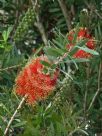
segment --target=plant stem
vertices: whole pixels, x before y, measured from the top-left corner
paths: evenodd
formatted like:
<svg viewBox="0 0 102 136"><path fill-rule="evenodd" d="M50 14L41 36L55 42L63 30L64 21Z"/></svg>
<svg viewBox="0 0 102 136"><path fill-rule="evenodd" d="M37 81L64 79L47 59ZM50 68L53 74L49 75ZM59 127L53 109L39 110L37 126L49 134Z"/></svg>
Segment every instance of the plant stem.
<svg viewBox="0 0 102 136"><path fill-rule="evenodd" d="M48 41L47 37L44 26L43 25L40 18L38 14L36 13L37 22L34 23L34 24L38 29L41 35L43 42L45 45L46 47L48 45Z"/></svg>
<svg viewBox="0 0 102 136"><path fill-rule="evenodd" d="M97 90L89 106L88 111L90 110L96 99L101 89L100 88L100 82L101 76L102 64L100 62L99 68L98 81L98 85Z"/></svg>
<svg viewBox="0 0 102 136"><path fill-rule="evenodd" d="M17 68L23 65L21 64L17 65L16 65L9 67L5 67L7 68L0 69L0 73L2 71L4 71L12 69Z"/></svg>
<svg viewBox="0 0 102 136"><path fill-rule="evenodd" d="M22 99L14 113L8 123L6 128L4 132L4 136L6 136L10 127L10 126L12 123L17 113L21 108L27 97L27 95L25 95Z"/></svg>
<svg viewBox="0 0 102 136"><path fill-rule="evenodd" d="M66 5L65 0L58 0L60 6L62 11L65 18L66 23L69 31L70 31L72 27L71 24L71 20L69 12Z"/></svg>
<svg viewBox="0 0 102 136"><path fill-rule="evenodd" d="M84 1L84 2L86 6L87 6L89 10L92 10L101 20L102 18L102 17L95 8L93 9L92 5L90 5L87 1L87 0Z"/></svg>
<svg viewBox="0 0 102 136"><path fill-rule="evenodd" d="M37 27L37 28L39 31L41 35L41 37L43 41L43 42L45 45L46 47L48 44L48 40L46 32L43 24L41 20L43 19L40 18L39 9L40 5L38 4L38 0L35 0L35 4L33 0L31 0L31 2L33 6L33 7L35 10L36 22L34 22L34 26Z"/></svg>
<svg viewBox="0 0 102 136"><path fill-rule="evenodd" d="M84 110L84 120L86 117L86 113L87 105L87 101L88 89L88 83L89 85L88 81L90 73L90 68L89 63L86 63L87 66L86 71L86 77L87 75L86 80L86 87L84 101L84 106L83 104Z"/></svg>

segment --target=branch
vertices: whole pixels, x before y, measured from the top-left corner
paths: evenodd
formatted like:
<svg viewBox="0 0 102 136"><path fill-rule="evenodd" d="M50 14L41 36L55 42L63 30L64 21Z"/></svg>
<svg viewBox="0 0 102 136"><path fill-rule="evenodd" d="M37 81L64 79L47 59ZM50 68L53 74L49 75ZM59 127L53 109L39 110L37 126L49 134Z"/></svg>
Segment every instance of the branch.
<svg viewBox="0 0 102 136"><path fill-rule="evenodd" d="M40 18L39 9L39 7L38 0L35 0L35 2L32 0L31 1L31 2L35 11L36 15L35 13L36 18L36 22L34 24L38 29L41 35L43 41L46 47L48 45L48 41L47 34L46 34L44 26ZM36 7L35 8L35 6L36 6Z"/></svg>
<svg viewBox="0 0 102 136"><path fill-rule="evenodd" d="M74 18L75 14L74 4L72 5L71 6L71 12Z"/></svg>
<svg viewBox="0 0 102 136"><path fill-rule="evenodd" d="M102 133L97 133L96 136L102 136Z"/></svg>
<svg viewBox="0 0 102 136"><path fill-rule="evenodd" d="M9 121L7 126L4 132L4 136L7 136L8 131L10 127L10 126L12 123L17 113L21 108L27 97L27 95L25 95L22 99L14 113Z"/></svg>
<svg viewBox="0 0 102 136"><path fill-rule="evenodd" d="M15 20L12 31L11 31L10 35L12 40L13 40L13 38L15 30L16 29L19 22L18 22L20 17L20 13L18 9L17 8L15 15ZM17 0L15 1L17 6L19 5L19 0Z"/></svg>
<svg viewBox="0 0 102 136"><path fill-rule="evenodd" d="M66 5L65 0L58 0L60 6L66 21L67 26L69 31L70 31L72 27L71 24L71 20L69 12Z"/></svg>
<svg viewBox="0 0 102 136"><path fill-rule="evenodd" d="M43 23L42 23L38 14L36 14L37 22L34 23L34 24L38 29L41 35L43 41L46 47L48 45L48 41L47 37L44 26L43 27Z"/></svg>
<svg viewBox="0 0 102 136"><path fill-rule="evenodd" d="M89 106L88 111L90 110L95 101L97 97L100 92L101 88L100 90L100 85L101 79L100 81L101 77L102 64L100 63L99 69L98 80L98 87L96 92Z"/></svg>
<svg viewBox="0 0 102 136"><path fill-rule="evenodd" d="M21 64L17 65L16 65L9 67L5 67L7 68L0 69L0 73L2 71L5 71L11 69L17 68L23 65Z"/></svg>
<svg viewBox="0 0 102 136"><path fill-rule="evenodd" d="M86 6L87 6L90 11L91 9L101 20L102 18L102 16L97 12L98 11L94 9L92 10L92 9L88 2L85 0L84 2Z"/></svg>

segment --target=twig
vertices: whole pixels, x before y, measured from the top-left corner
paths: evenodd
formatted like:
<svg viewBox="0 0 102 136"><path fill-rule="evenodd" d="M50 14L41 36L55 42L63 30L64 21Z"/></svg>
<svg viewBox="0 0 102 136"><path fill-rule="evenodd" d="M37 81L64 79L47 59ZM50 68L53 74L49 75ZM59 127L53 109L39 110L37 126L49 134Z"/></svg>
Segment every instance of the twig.
<svg viewBox="0 0 102 136"><path fill-rule="evenodd" d="M10 36L13 41L14 32L18 24L18 22L20 17L20 13L18 9L17 8L15 15L15 20L12 31L11 30ZM19 0L17 0L15 1L17 6L19 5Z"/></svg>
<svg viewBox="0 0 102 136"><path fill-rule="evenodd" d="M66 21L67 26L69 31L70 31L72 27L71 24L71 20L69 12L66 5L65 0L58 0L60 6Z"/></svg>
<svg viewBox="0 0 102 136"><path fill-rule="evenodd" d="M35 11L36 6L38 2L38 0L33 1L35 0L31 0L31 2L33 6L33 7Z"/></svg>
<svg viewBox="0 0 102 136"><path fill-rule="evenodd" d="M97 133L96 136L102 136L102 133Z"/></svg>
<svg viewBox="0 0 102 136"><path fill-rule="evenodd" d="M7 126L4 132L4 136L7 136L7 134L11 124L13 121L17 113L21 108L27 97L27 95L25 95L22 99L14 113L9 121Z"/></svg>
<svg viewBox="0 0 102 136"><path fill-rule="evenodd" d="M64 53L54 64L56 64L56 65L62 61L64 61L62 60L68 56L68 53Z"/></svg>
<svg viewBox="0 0 102 136"><path fill-rule="evenodd" d="M94 13L101 19L102 19L102 16L96 11L98 10L93 10ZM88 7L89 11L91 8L88 2L86 0L84 1L85 5Z"/></svg>
<svg viewBox="0 0 102 136"><path fill-rule="evenodd" d="M101 88L100 90L100 82L101 76L102 64L100 62L99 68L98 81L98 87L96 92L89 106L88 111L90 110L95 101L97 97L100 92Z"/></svg>
<svg viewBox="0 0 102 136"><path fill-rule="evenodd" d="M43 25L41 21L40 22L40 18L39 15L35 15L37 16L37 22L33 24L38 28L38 29L41 35L43 41L46 47L48 45L48 41L47 37L44 26Z"/></svg>
<svg viewBox="0 0 102 136"><path fill-rule="evenodd" d="M7 70L16 68L21 66L23 64L18 64L20 65L16 65L9 67L5 67L7 68L0 69L0 73L2 71L6 71Z"/></svg>
<svg viewBox="0 0 102 136"><path fill-rule="evenodd" d="M35 2L32 0L31 1L31 2L35 11L36 15L35 13L36 18L36 22L34 24L35 27L37 27L41 35L43 41L46 47L48 45L48 41L47 34L46 34L44 26L40 18L39 11L39 9L38 0L35 0Z"/></svg>
<svg viewBox="0 0 102 136"><path fill-rule="evenodd" d="M102 19L102 17L96 10L94 11L99 18Z"/></svg>
<svg viewBox="0 0 102 136"><path fill-rule="evenodd" d="M71 8L71 12L74 18L75 14L74 3L73 5L72 3Z"/></svg>

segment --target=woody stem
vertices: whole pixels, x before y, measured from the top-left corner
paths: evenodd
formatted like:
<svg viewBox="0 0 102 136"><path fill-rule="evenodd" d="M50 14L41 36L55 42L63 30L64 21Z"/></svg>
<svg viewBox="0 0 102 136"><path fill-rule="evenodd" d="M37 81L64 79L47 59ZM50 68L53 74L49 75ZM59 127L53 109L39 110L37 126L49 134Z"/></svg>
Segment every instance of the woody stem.
<svg viewBox="0 0 102 136"><path fill-rule="evenodd" d="M10 126L12 123L17 113L21 108L27 97L27 95L25 95L22 99L14 113L10 119L4 132L4 136L6 136L10 127Z"/></svg>

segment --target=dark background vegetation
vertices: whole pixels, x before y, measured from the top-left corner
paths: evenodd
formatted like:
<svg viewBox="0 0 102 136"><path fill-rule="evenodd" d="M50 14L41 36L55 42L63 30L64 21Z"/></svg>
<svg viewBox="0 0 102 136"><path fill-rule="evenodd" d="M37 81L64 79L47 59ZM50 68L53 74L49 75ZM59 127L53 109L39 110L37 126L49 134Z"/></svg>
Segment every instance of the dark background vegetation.
<svg viewBox="0 0 102 136"><path fill-rule="evenodd" d="M0 0L0 136L2 136L5 129L10 118L14 112L21 99L15 93L13 89L14 84L17 73L19 72L26 63L29 57L33 55L37 49L41 48L48 46L48 41L53 42L55 38L57 42L61 44L60 36L56 37L56 31L60 31L64 36L80 22L80 26L83 27L84 26L88 28L91 34L95 37L96 43L96 49L99 54L98 56L93 56L90 61L86 62L80 62L76 63L77 68L73 65L70 74L71 78L68 77L67 74L61 76L58 83L55 93L50 96L46 101L38 103L36 106L30 106L26 104L25 105L16 116L11 126L10 127L8 136L83 136L87 135L92 136L102 136L102 70L102 1L100 0L39 0L37 4L35 13L31 12L27 14L28 9L32 9L31 8L34 4L33 0ZM69 64L62 64L61 69L66 73L68 73L69 69ZM54 42L55 46L56 46L56 42Z"/></svg>

